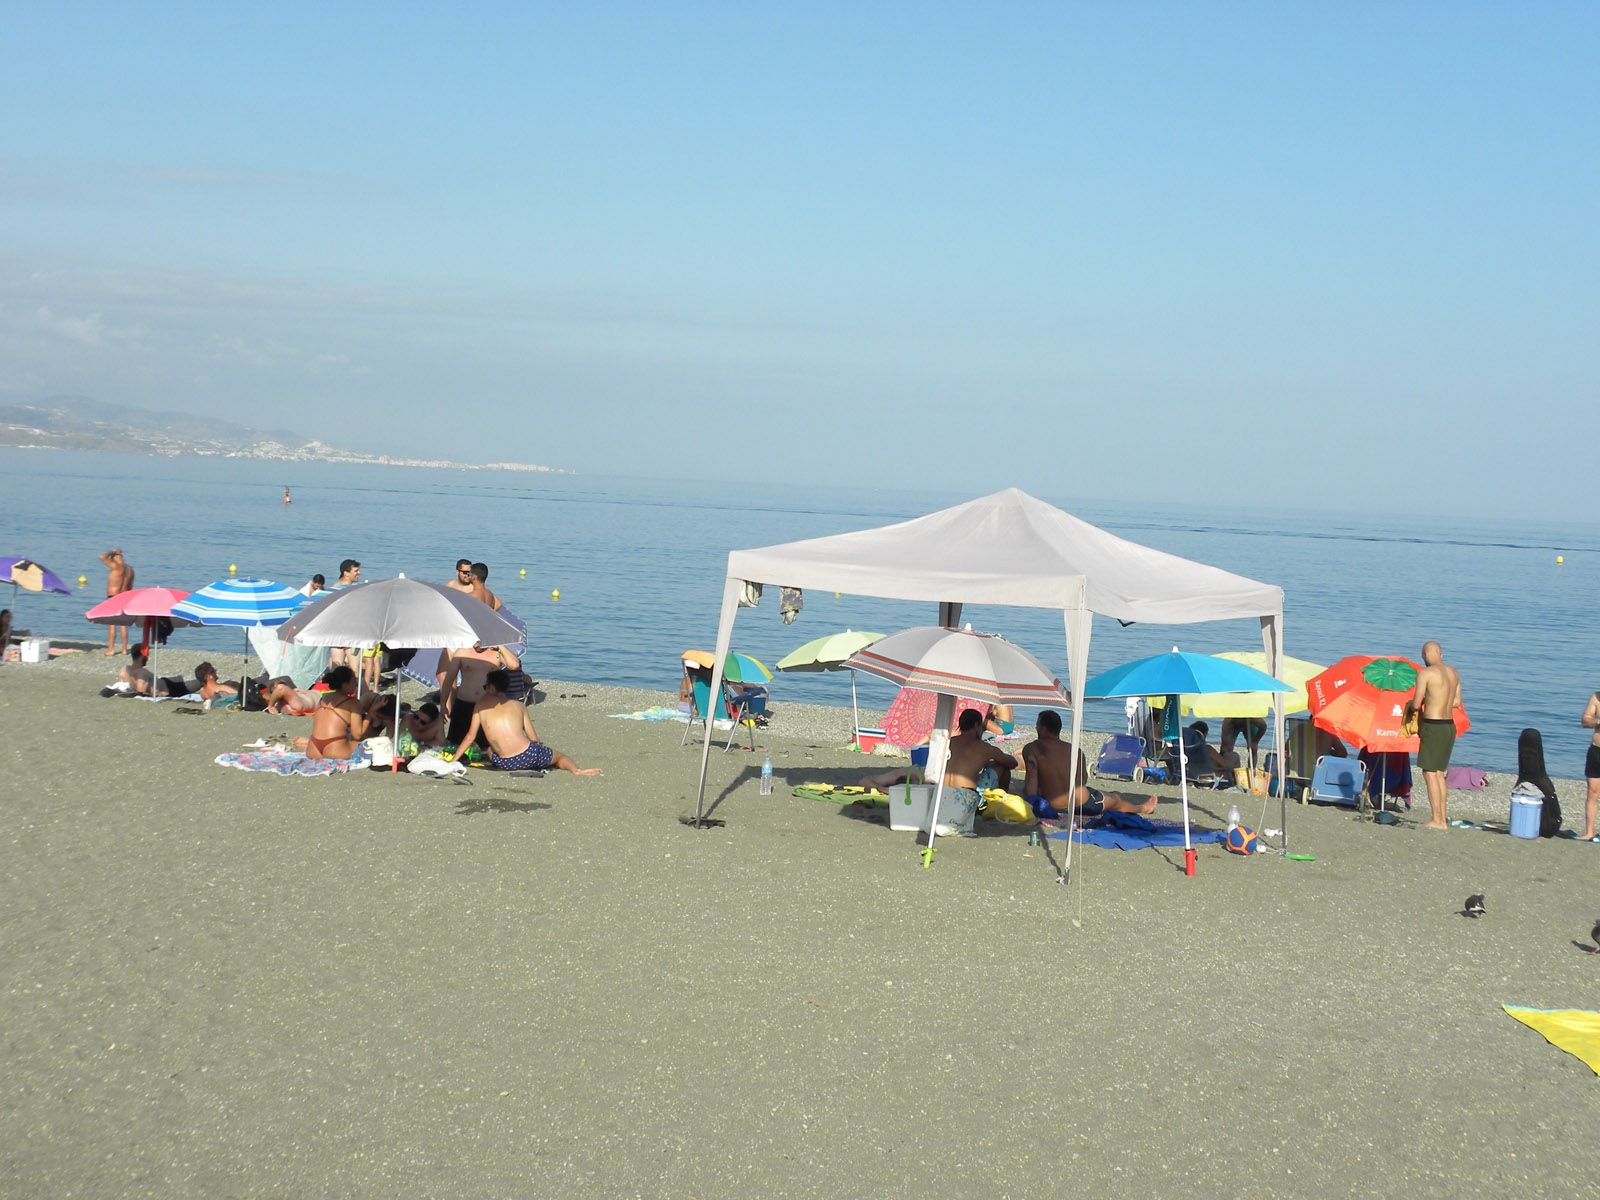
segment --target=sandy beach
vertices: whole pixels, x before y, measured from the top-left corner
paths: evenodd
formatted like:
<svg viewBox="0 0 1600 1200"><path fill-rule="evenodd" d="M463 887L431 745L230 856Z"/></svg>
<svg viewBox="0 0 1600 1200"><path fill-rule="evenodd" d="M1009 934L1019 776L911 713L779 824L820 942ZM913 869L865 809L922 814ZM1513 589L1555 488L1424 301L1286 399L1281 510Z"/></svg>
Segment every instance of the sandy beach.
<svg viewBox="0 0 1600 1200"><path fill-rule="evenodd" d="M1342 810L1291 806L1291 837L1314 863L1201 849L1197 877L1184 877L1180 852L1078 850L1068 889L1024 828L985 824L978 839L944 841L932 871L919 868L914 834L891 832L862 811L789 794L805 781L850 782L880 763L845 749L849 711L784 704L757 743L771 749L779 788L758 796L759 754L713 750L710 796L724 827L688 829L698 757L676 725L611 719L670 699L664 694L545 680L533 718L545 740L606 775L514 780L475 770L471 786L366 771L320 780L246 774L213 765L214 755L309 721L96 697L109 661L84 653L41 665L0 665L6 807L4 953L5 1102L0 1108L0 1170L9 1196L249 1196L1246 1195L1569 1196L1594 1189L1587 1137L1600 1102L1595 1073L1503 1014L1499 1005L1593 1007L1600 963L1574 946L1600 915L1592 884L1600 847L1487 833L1373 826ZM1452 816L1505 818L1509 778L1497 774L1482 796L1453 795ZM1197 795L1196 821L1215 829L1238 793ZM1560 782L1569 827L1581 821L1582 783ZM1457 915L1469 892L1488 895L1483 921ZM200 656L171 651L162 673Z"/></svg>

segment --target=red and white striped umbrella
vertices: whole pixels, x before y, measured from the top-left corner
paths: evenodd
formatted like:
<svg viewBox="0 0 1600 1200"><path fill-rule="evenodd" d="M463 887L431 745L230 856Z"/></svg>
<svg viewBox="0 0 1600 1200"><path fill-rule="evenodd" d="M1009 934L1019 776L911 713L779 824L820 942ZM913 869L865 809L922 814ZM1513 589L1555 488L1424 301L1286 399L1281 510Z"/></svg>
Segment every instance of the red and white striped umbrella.
<svg viewBox="0 0 1600 1200"><path fill-rule="evenodd" d="M883 677L907 687L998 704L1071 705L1070 697L1057 676L1030 653L994 634L937 627L918 627L892 634L855 653L844 665Z"/></svg>

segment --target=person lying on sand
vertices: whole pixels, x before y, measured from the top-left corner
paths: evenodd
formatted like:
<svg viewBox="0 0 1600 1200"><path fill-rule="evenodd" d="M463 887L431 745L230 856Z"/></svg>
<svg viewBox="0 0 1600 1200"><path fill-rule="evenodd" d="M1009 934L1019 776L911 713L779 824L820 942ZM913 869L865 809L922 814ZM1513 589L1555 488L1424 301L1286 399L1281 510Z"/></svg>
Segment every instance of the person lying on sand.
<svg viewBox="0 0 1600 1200"><path fill-rule="evenodd" d="M196 671L197 686L194 690L205 700L211 700L219 696L237 696L239 692L238 686L220 681L215 667L207 661L197 664Z"/></svg>
<svg viewBox="0 0 1600 1200"><path fill-rule="evenodd" d="M277 715L303 716L313 714L323 693L311 689L299 689L289 677L278 677L269 681L264 691L265 711Z"/></svg>
<svg viewBox="0 0 1600 1200"><path fill-rule="evenodd" d="M1074 809L1082 816L1098 816L1106 812L1128 812L1147 815L1155 811L1159 800L1153 795L1142 802L1127 801L1115 793L1102 793L1086 785L1087 770L1086 761L1081 751L1076 751L1077 771L1076 800L1069 802L1069 777L1074 749L1071 743L1060 740L1061 718L1055 711L1046 709L1039 714L1036 725L1037 739L1023 748L1022 759L1026 769L1024 796L1039 817L1063 816Z"/></svg>
<svg viewBox="0 0 1600 1200"><path fill-rule="evenodd" d="M466 735L457 745L468 747L481 730L488 743L492 765L503 770L543 770L552 766L582 776L596 776L603 773L599 768L579 768L570 758L537 740L537 735L526 707L506 695L510 685L510 673L503 668L489 671L483 683L483 694L475 704Z"/></svg>
<svg viewBox="0 0 1600 1200"><path fill-rule="evenodd" d="M355 671L345 664L331 669L323 678L330 688L314 712L311 735L307 738L295 738L294 747L304 751L310 759L349 760L372 726L372 714L385 698L381 695L369 696L366 701L358 701L355 694L357 685Z"/></svg>
<svg viewBox="0 0 1600 1200"><path fill-rule="evenodd" d="M140 644L131 648L129 652L129 662L119 670L118 681L128 685L132 695L151 695L154 688L154 677L146 665L147 655L144 645Z"/></svg>

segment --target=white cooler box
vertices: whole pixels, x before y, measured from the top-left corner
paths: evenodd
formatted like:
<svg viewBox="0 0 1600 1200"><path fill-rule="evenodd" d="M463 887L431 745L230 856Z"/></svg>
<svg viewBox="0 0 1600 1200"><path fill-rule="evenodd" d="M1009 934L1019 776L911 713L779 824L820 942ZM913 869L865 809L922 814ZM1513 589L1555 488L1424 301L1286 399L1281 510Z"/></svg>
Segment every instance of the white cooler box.
<svg viewBox="0 0 1600 1200"><path fill-rule="evenodd" d="M886 789L889 799L889 825L892 830L909 831L927 831L930 820L935 786L927 784L893 784Z"/></svg>
<svg viewBox="0 0 1600 1200"><path fill-rule="evenodd" d="M50 654L50 643L47 638L37 637L30 637L22 640L20 644L20 661L30 663L38 663L48 661Z"/></svg>

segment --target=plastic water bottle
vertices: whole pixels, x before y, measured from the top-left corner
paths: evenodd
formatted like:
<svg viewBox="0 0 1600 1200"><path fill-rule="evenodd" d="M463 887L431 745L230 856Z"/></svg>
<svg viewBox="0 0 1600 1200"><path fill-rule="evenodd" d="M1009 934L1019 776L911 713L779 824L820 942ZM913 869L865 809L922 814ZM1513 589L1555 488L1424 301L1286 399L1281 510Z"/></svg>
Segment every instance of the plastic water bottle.
<svg viewBox="0 0 1600 1200"><path fill-rule="evenodd" d="M761 769L759 791L761 795L771 795L773 788L773 771L770 753L764 757Z"/></svg>
<svg viewBox="0 0 1600 1200"><path fill-rule="evenodd" d="M1228 830L1231 831L1238 827L1240 823L1240 813L1236 804L1230 808L1228 816Z"/></svg>

